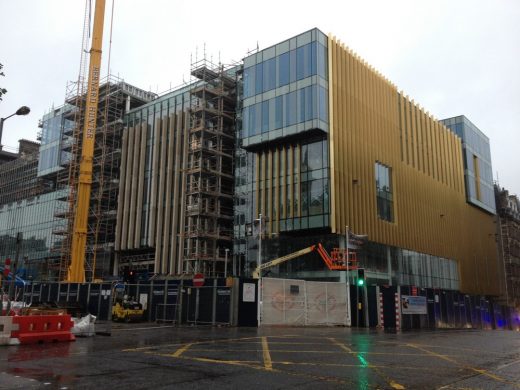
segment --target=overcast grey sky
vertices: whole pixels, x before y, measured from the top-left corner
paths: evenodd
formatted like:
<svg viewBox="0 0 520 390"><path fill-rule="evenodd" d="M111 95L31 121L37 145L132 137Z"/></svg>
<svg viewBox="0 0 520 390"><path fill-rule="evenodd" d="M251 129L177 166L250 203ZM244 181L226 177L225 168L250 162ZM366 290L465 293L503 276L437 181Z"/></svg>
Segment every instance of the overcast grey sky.
<svg viewBox="0 0 520 390"><path fill-rule="evenodd" d="M161 92L188 79L191 55L201 57L205 45L208 57L228 63L242 59L248 50L266 47L314 27L338 37L413 99L439 119L464 114L490 138L494 176L499 175L499 183L513 193L520 194L520 2L515 0L365 1L270 1L241 1L115 0L110 72L143 89ZM77 78L79 68L84 0L0 0L0 63L4 64L5 77L0 77L0 86L9 89L0 105L0 116L5 117L22 105L31 106L31 113L26 117L12 117L5 123L2 143L8 147L16 147L19 138L36 139L38 119L54 105L58 107L64 100L66 82ZM112 0L107 0L103 63L106 72Z"/></svg>

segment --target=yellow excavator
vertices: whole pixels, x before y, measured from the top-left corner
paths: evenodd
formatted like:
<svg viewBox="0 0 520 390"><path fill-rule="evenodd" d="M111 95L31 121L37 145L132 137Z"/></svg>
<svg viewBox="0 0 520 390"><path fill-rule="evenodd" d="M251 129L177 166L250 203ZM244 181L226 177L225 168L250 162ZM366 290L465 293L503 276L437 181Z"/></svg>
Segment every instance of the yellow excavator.
<svg viewBox="0 0 520 390"><path fill-rule="evenodd" d="M70 263L66 282L85 283L85 253L88 229L87 228L92 180L94 145L97 124L98 98L101 67L101 61L105 4L105 0L96 0L90 55L87 94L86 96L83 132L83 141L81 149L80 172L75 209Z"/></svg>
<svg viewBox="0 0 520 390"><path fill-rule="evenodd" d="M285 262L312 252L316 250L327 266L329 270L354 270L358 269L357 257L356 252L338 248L334 248L330 256L321 243L317 244L297 251L260 265L253 271L253 278L259 279L262 271Z"/></svg>

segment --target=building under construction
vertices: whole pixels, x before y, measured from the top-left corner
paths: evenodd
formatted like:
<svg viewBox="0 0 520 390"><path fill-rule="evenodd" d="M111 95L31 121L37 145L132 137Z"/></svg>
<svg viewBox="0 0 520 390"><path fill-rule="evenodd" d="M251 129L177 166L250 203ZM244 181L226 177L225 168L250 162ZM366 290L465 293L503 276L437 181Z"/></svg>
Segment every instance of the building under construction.
<svg viewBox="0 0 520 390"><path fill-rule="evenodd" d="M203 272L207 275L223 275L226 256L232 246L233 218L233 160L236 96L235 70L204 60L193 64L191 73L194 78L190 84L166 94L151 103L129 112L126 117L127 129L123 137L123 159L121 165L121 176L125 181L120 181L115 248L118 254L118 272L130 269L161 275Z"/></svg>
<svg viewBox="0 0 520 390"><path fill-rule="evenodd" d="M87 281L103 277L111 273L110 265L113 258L113 245L115 237L115 224L119 183L119 172L121 157L121 138L123 130L123 115L127 111L154 99L157 95L137 88L117 78L111 76L101 82L99 90L98 117L98 126L96 130L91 197L89 208L86 259L85 265ZM57 176L57 188L68 188L68 195L65 209L57 211L56 217L66 219L66 229L54 232L63 236L62 245L55 248L60 254L59 271L60 280L65 278L70 263L73 217L77 201L76 194L78 181L84 118L84 94L67 99L67 103L75 108L70 112L74 117L73 126L66 129L63 134L64 139L63 151L69 154Z"/></svg>
<svg viewBox="0 0 520 390"><path fill-rule="evenodd" d="M21 139L19 149L15 159L0 165L0 254L2 258L15 257L17 233L22 233L20 267L26 277L42 271L43 267L39 267L48 260L50 247L54 244L51 232L52 217L57 200L53 182L37 176L39 162L38 143Z"/></svg>
<svg viewBox="0 0 520 390"><path fill-rule="evenodd" d="M499 260L503 268L503 272L502 279L505 284L501 303L508 306L520 307L520 203L519 198L515 195L510 194L507 190L496 185L494 186L497 214L497 236Z"/></svg>
<svg viewBox="0 0 520 390"><path fill-rule="evenodd" d="M236 76L227 74L223 68L216 68L205 61L194 64L191 74L203 83L195 83L191 90L192 106L190 110L191 122L189 138L188 163L186 174L187 191L184 272L189 273L201 272L207 275L216 276L224 272L224 264L232 247L233 233L233 202L234 180L233 163L236 96Z"/></svg>
<svg viewBox="0 0 520 390"><path fill-rule="evenodd" d="M84 95L75 82L67 86L67 97L64 105L46 114L41 122L41 137L40 157L30 164L25 163L27 173L31 178L19 179L26 183L35 182L34 191L38 191L42 185L50 191L55 191L53 216L50 220L53 238L45 262L48 268L45 273L47 279L63 280L66 276L70 258L70 249L74 211L76 206L76 195L84 114ZM102 81L99 92L100 96L98 122L94 159L94 167L88 227L88 240L86 260L87 268L87 280L105 276L111 272L110 263L112 258L115 226L115 220L121 148L120 146L123 123L122 118L126 111L153 99L156 95L137 88L117 78L110 77Z"/></svg>
<svg viewBox="0 0 520 390"><path fill-rule="evenodd" d="M10 161L0 164L0 177L2 178L0 182L0 205L4 205L27 198L33 197L52 190L52 184L48 182L37 179L37 173L39 161L39 156L38 151L39 143L26 140L19 140L19 152L15 154L16 158Z"/></svg>

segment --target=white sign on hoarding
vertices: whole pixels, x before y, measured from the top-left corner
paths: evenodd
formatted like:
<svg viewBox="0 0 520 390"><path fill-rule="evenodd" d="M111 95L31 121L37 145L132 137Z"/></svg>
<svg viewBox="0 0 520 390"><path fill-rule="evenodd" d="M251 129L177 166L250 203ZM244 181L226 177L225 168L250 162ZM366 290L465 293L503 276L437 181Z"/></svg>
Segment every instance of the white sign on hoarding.
<svg viewBox="0 0 520 390"><path fill-rule="evenodd" d="M401 302L402 314L427 314L427 301L425 296L415 296L401 295Z"/></svg>
<svg viewBox="0 0 520 390"><path fill-rule="evenodd" d="M243 302L255 302L255 287L256 287L254 283L244 283L243 286Z"/></svg>
<svg viewBox="0 0 520 390"><path fill-rule="evenodd" d="M143 310L145 310L147 309L148 295L147 293L141 293L139 296L139 302L142 306Z"/></svg>

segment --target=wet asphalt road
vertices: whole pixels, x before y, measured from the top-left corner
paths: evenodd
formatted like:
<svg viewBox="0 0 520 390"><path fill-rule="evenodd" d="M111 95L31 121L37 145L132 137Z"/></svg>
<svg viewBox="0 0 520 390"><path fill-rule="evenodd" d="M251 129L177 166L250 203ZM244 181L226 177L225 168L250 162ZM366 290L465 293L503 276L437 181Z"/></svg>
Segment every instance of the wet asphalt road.
<svg viewBox="0 0 520 390"><path fill-rule="evenodd" d="M520 389L520 333L512 331L474 331L470 330L423 332L408 332L397 334L341 328L189 328L158 327L152 324L114 325L111 336L98 336L90 338L78 338L76 342L23 346L0 347L0 389L46 388L51 389L233 389L284 389L288 388L319 389L333 388L358 389Z"/></svg>

